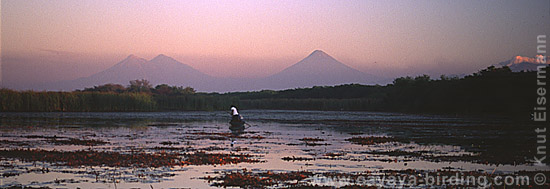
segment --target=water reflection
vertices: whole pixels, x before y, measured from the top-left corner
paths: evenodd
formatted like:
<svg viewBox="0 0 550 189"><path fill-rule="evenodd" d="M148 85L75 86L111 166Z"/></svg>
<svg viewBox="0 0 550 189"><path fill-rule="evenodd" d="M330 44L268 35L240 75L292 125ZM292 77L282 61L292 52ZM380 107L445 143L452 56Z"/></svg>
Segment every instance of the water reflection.
<svg viewBox="0 0 550 189"><path fill-rule="evenodd" d="M12 157L0 159L0 173L4 175L2 187L17 185L61 187L103 187L116 185L120 187L171 187L182 186L202 188L212 186L202 177L219 176L221 172L245 170L260 174L266 171L275 172L309 171L316 173L336 172L343 173L389 170L434 170L483 171L500 173L542 169L531 165L524 157L531 157L535 143L532 128L536 126L529 123L516 123L510 120L498 119L401 114L393 113L358 112L272 111L242 111L251 127L229 128L227 112L98 113L0 113L0 146L1 150L26 149L52 150L72 152L80 150L126 154L178 154L179 159L174 161L171 166L153 167L124 166L120 167L104 166L68 166L60 162L26 161L22 158ZM365 145L349 142L354 137L364 137ZM388 137L392 139L383 142L377 141L375 137ZM210 164L191 164L196 161Z"/></svg>

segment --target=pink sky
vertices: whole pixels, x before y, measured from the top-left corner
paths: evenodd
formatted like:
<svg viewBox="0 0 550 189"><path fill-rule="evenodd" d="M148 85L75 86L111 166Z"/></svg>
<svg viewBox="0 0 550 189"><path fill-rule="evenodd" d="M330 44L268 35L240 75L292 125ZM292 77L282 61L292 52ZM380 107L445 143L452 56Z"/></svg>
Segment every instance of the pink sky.
<svg viewBox="0 0 550 189"><path fill-rule="evenodd" d="M3 58L19 60L23 57L35 60L50 54L70 57L81 56L60 65L55 64L42 66L77 66L64 73L72 77L85 76L115 64L131 53L149 59L158 54L165 54L211 75L226 77L260 77L275 73L296 62L316 49L321 49L342 62L361 71L379 70L399 70L404 73L408 70L459 72L475 71L485 66L503 61L517 55L534 56L535 36L549 31L549 1L363 1L168 1L132 1L86 0L28 1L2 0L1 45ZM18 61L17 65L3 66L21 70L36 64L51 64L47 62Z"/></svg>

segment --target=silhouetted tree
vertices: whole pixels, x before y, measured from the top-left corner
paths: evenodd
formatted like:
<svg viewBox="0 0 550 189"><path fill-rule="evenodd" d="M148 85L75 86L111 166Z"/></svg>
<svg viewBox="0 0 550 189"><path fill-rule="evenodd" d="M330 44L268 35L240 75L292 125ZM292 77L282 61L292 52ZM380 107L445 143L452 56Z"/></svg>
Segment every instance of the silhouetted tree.
<svg viewBox="0 0 550 189"><path fill-rule="evenodd" d="M119 84L114 84L110 83L110 84L101 85L97 86L95 86L92 88L86 88L82 91L93 92L112 92L121 93L126 91L126 87L123 86Z"/></svg>
<svg viewBox="0 0 550 189"><path fill-rule="evenodd" d="M130 86L129 84L128 91L131 92L150 92L152 87L152 86L148 80L142 79L140 80L136 80L130 81Z"/></svg>
<svg viewBox="0 0 550 189"><path fill-rule="evenodd" d="M170 85L165 84L161 84L156 86L154 91L152 91L156 94L165 95L171 95L173 92L172 87L168 86Z"/></svg>
<svg viewBox="0 0 550 189"><path fill-rule="evenodd" d="M194 88L188 87L175 87L174 89L173 87L174 93L174 94L178 95L195 94L196 92Z"/></svg>
<svg viewBox="0 0 550 189"><path fill-rule="evenodd" d="M161 95L187 95L194 94L196 93L195 89L194 89L190 87L174 86L170 86L166 84L160 84L162 85L158 85L154 88L153 93Z"/></svg>

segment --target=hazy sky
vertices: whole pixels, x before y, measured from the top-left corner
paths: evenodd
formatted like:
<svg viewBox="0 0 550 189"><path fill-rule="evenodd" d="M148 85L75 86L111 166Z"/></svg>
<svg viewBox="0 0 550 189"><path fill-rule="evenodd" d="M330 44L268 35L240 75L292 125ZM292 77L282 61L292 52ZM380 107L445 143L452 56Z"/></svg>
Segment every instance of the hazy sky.
<svg viewBox="0 0 550 189"><path fill-rule="evenodd" d="M43 77L55 78L65 73L64 79L89 75L115 64L130 54L149 59L160 53L165 54L211 75L228 77L259 77L275 73L300 60L316 49L321 49L347 65L365 72L375 72L380 75L425 72L460 73L472 71L509 59L515 55L534 56L536 52L536 35L550 33L550 1L463 1L369 1L365 0L353 1L257 1L182 1L54 0L39 1L33 0L1 0L1 42L4 78L9 69L23 71L41 66L45 68L62 65L72 67L63 71L42 72ZM64 61L39 61L46 56L74 57Z"/></svg>

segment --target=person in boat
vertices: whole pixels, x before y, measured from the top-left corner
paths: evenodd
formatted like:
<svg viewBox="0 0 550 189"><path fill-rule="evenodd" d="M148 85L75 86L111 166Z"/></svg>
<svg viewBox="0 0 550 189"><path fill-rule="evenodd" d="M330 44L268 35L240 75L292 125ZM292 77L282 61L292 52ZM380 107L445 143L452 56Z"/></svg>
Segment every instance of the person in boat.
<svg viewBox="0 0 550 189"><path fill-rule="evenodd" d="M244 122L239 114L236 106L232 105L231 106L231 111L230 113L232 117L232 119L230 122L233 128L233 130L230 126L230 130L232 131L232 137L230 137L231 143L231 147L233 147L236 142L235 140L237 136L239 136L244 130Z"/></svg>
<svg viewBox="0 0 550 189"><path fill-rule="evenodd" d="M231 122L241 122L241 116L240 116L236 107L237 106L231 105L231 112L232 118Z"/></svg>

